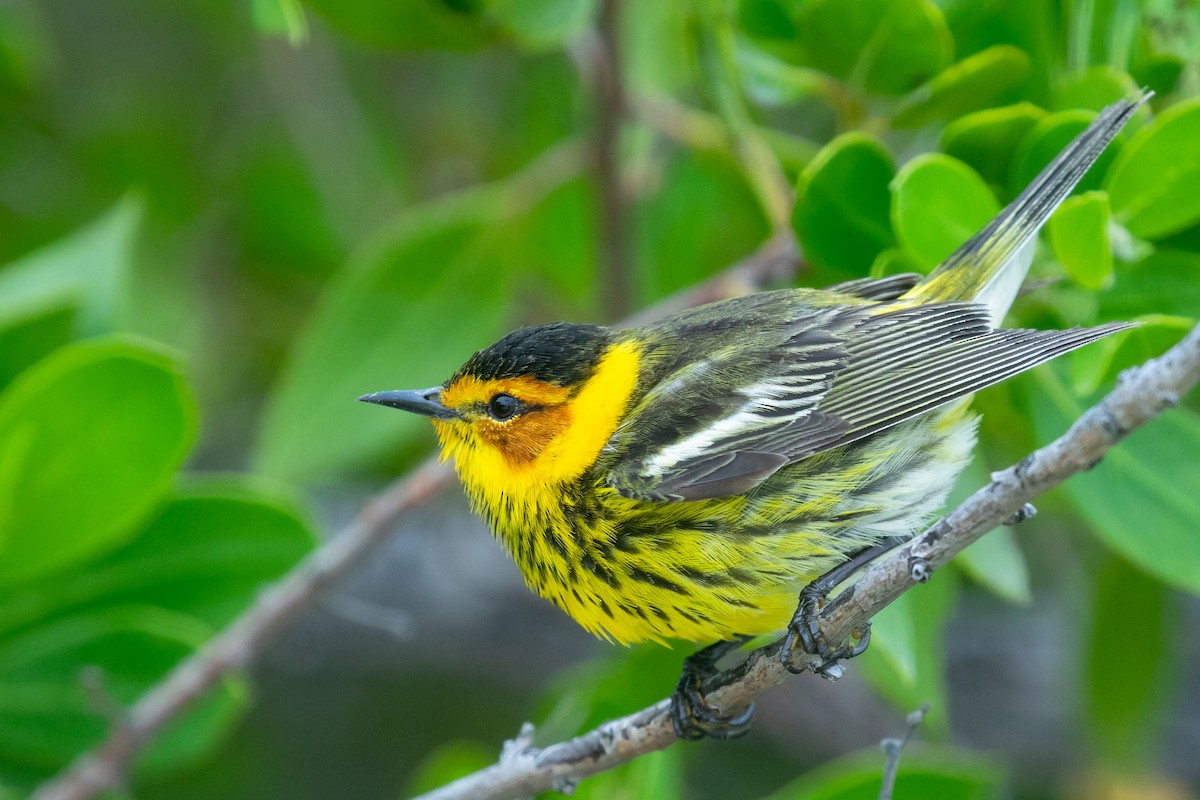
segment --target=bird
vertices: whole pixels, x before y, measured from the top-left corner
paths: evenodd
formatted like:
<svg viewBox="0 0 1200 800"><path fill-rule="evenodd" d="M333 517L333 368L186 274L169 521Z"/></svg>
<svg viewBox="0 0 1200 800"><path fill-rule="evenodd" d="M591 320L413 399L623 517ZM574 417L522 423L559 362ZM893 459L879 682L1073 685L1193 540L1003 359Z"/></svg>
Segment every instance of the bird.
<svg viewBox="0 0 1200 800"><path fill-rule="evenodd" d="M518 329L472 355L443 384L429 389L374 392L357 399L430 417L444 460L450 458L471 502L514 560L528 586L594 634L617 643L716 642L707 661L724 651L718 646L793 626L798 590L877 544L910 538L940 508L975 445L977 418L969 409L971 394L1129 326L1123 322L1063 330L1009 329L1001 324L1029 269L1038 231L1149 95L1109 105L1017 198L930 273L859 279L823 289L785 288L718 301L633 328L559 322ZM672 703L680 736L741 729L741 723L704 713L695 672L686 670Z"/></svg>

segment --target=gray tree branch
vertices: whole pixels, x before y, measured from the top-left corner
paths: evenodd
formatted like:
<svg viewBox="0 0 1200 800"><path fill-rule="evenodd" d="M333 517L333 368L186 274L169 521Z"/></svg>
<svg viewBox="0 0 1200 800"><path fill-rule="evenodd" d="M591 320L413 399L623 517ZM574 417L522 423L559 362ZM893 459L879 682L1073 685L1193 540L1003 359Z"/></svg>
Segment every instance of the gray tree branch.
<svg viewBox="0 0 1200 800"><path fill-rule="evenodd" d="M820 628L828 642L842 641L879 611L1033 499L1076 473L1093 468L1123 437L1171 407L1200 380L1200 329L1199 325L1162 356L1123 373L1116 389L1086 412L1060 438L993 476L993 480L929 529L869 568L856 582L832 600L821 613ZM533 726L526 724L515 741L507 743L498 763L424 795L416 800L506 800L573 785L583 778L618 766L644 754L677 742L669 717L669 699L664 699L646 709L606 723L579 737L543 748L533 747ZM704 690L709 703L721 714L737 714L768 688L782 682L789 674L781 664L782 639L751 653L745 662L707 681ZM808 656L809 667L817 660Z"/></svg>

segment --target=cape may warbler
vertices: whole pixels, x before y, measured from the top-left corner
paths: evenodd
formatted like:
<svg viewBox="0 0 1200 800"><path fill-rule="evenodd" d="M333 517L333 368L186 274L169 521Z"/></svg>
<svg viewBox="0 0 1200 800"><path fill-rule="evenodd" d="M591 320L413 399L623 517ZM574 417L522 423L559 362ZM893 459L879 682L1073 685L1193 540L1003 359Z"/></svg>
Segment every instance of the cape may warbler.
<svg viewBox="0 0 1200 800"><path fill-rule="evenodd" d="M644 327L616 328L562 322L520 329L475 354L442 385L427 390L379 392L359 399L429 416L473 503L517 563L529 587L597 635L623 643L674 639L708 642L782 630L793 616L798 589L856 553L891 537L909 537L939 508L974 447L976 420L967 410L970 394L1125 327L1122 323L1056 332L998 328L1026 273L1038 230L1138 107L1141 99L1111 105L1041 173L1020 196L926 278L910 275L855 281L826 289L786 289L745 296L678 313Z"/></svg>

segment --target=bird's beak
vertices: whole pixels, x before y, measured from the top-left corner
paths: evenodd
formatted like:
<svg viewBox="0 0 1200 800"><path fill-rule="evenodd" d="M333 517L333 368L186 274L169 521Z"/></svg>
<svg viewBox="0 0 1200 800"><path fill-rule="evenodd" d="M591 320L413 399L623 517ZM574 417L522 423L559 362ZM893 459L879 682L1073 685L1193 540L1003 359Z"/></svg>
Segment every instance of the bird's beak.
<svg viewBox="0 0 1200 800"><path fill-rule="evenodd" d="M407 390L385 391L366 395L356 398L360 401L382 405L407 411L438 419L462 419L461 415L456 411L443 405L440 399L441 386L423 390Z"/></svg>

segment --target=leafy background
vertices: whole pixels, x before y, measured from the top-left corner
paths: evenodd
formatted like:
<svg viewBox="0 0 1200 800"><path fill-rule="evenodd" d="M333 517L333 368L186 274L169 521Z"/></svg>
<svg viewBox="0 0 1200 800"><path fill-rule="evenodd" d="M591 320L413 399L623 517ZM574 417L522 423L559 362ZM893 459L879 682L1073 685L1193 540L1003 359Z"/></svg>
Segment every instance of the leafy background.
<svg viewBox="0 0 1200 800"><path fill-rule="evenodd" d="M623 293L604 269L599 179L587 156L599 119L594 58L599 0L253 0L249 2L8 0L0 9L0 794L17 798L104 734L108 718L224 625L389 478L428 453L433 441L422 421L351 402L364 391L435 384L473 350L520 322L612 319L716 273L782 230L799 237L805 286L932 267L1000 208L1103 106L1144 86L1158 93L1049 223L1033 273L1043 287L1017 301L1018 324L1060 326L1133 318L1143 326L981 395L982 447L961 491L1058 433L1123 370L1176 342L1200 315L1200 14L1195 0L669 0L620 3L616 37L628 104L619 145L619 184L628 204ZM898 797L1194 797L1200 789L1200 606L1200 402L1193 396L1040 504L1041 516L1016 531L997 531L877 619L874 645L837 686L800 678L764 697L752 737L676 748L580 785L581 797L875 797L881 768L878 739L900 732L903 713L927 701L933 709L903 761ZM547 742L659 698L673 685L683 649L617 649L595 642L529 594L453 491L423 511L273 646L251 675L231 678L139 759L129 785L139 798L399 796L493 761L500 742L531 717Z"/></svg>

